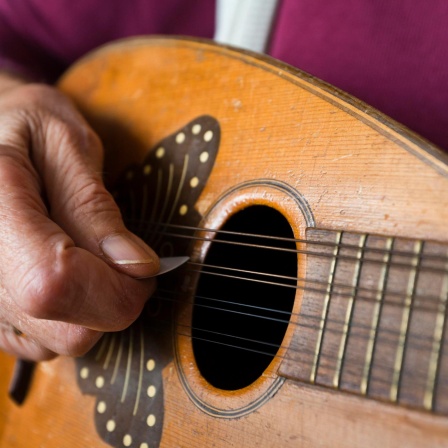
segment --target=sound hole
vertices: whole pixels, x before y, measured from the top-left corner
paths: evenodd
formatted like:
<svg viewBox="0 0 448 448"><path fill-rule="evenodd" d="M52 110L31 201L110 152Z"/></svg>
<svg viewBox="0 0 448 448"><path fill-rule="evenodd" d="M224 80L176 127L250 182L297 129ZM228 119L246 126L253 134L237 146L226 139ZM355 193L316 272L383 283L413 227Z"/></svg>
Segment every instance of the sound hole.
<svg viewBox="0 0 448 448"><path fill-rule="evenodd" d="M230 233L218 232L207 254L198 285L193 314L192 344L198 368L206 380L215 387L226 390L236 390L248 386L260 376L276 355L284 337L294 303L297 272L297 257L292 229L284 216L274 209L264 206L252 206L237 213L229 219L221 230Z"/></svg>

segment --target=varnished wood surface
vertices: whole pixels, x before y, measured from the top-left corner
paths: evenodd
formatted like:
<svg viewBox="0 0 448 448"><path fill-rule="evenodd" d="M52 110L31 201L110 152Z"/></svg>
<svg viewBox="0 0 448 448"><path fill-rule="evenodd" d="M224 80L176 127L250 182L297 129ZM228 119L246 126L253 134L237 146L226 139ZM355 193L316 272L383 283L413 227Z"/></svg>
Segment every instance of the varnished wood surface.
<svg viewBox="0 0 448 448"><path fill-rule="evenodd" d="M100 135L109 154L105 172L109 184L131 163L140 163L149 149L197 117L206 114L217 119L221 127L220 149L209 180L196 204L205 228L218 228L233 213L253 204L269 205L282 213L289 221L297 238L304 238L306 227L313 227L447 242L448 202L448 178L447 157L436 148L359 102L299 72L268 60L203 42L165 39L139 39L103 49L74 67L61 81L60 88L71 96ZM281 358L273 361L262 377L250 386L239 391L225 392L208 385L197 371L190 340L179 336L175 342L178 355L163 370L165 416L161 447L397 447L448 446L448 422L446 417L300 382L281 368ZM95 398L81 395L76 382L76 369L72 360L62 358L39 366L29 396L22 408L18 408L7 400L6 391L12 360L1 354L0 446L105 446L94 429ZM224 418L210 415L198 406L190 394L197 394L211 406L237 407L251 400L277 378L285 379L283 385L259 407L238 418ZM297 277L306 276L306 257L300 256ZM192 253L194 259L202 260L206 249L199 243ZM299 312L304 295L298 289L294 309ZM292 324L285 337L286 348L295 336ZM188 395L179 374L184 374L191 390ZM301 197L303 210L296 204Z"/></svg>
<svg viewBox="0 0 448 448"><path fill-rule="evenodd" d="M185 395L177 380L175 371L168 371L166 375L167 394L166 405L170 412L164 431L163 447L249 447L253 446L272 447L355 447L402 446L419 448L424 446L433 447L447 447L448 428L446 418L413 411L405 411L394 406L370 401L366 404L364 399L298 383L287 382L281 392L259 411L252 415L241 419L212 421L197 411ZM11 404L6 398L8 375L12 370L12 359L1 354L2 374L0 381L0 434L1 446L10 447L108 447L96 434L93 423L94 400L90 397L80 395L74 376L75 367L72 360L63 358L40 365L25 405L21 409Z"/></svg>
<svg viewBox="0 0 448 448"><path fill-rule="evenodd" d="M23 406L16 405L8 398L8 388L14 365L14 358L1 353L0 399L0 447L45 447L50 446L85 447L89 446L102 447L110 446L101 441L95 434L94 421L92 417L94 404L91 398L80 395L74 374L75 368L73 360L61 358L53 361L39 364L35 372L29 393Z"/></svg>

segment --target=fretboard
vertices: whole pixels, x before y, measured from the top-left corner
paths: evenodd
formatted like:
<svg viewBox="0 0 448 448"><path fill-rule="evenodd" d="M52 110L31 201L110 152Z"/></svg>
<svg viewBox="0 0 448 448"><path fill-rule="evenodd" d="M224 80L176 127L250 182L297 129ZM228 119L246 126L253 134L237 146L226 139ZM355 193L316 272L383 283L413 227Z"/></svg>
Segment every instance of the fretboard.
<svg viewBox="0 0 448 448"><path fill-rule="evenodd" d="M448 260L448 245L426 241L314 229L307 229L307 264L303 299L296 332L281 371L288 377L370 397L442 413L448 413L448 347L447 340Z"/></svg>

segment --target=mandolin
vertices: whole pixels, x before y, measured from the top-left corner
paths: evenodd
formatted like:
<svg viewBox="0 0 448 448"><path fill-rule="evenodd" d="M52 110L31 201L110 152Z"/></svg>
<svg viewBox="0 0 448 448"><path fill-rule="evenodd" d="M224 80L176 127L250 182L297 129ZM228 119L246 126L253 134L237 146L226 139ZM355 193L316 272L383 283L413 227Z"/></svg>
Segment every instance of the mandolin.
<svg viewBox="0 0 448 448"><path fill-rule="evenodd" d="M148 242L160 256L190 256L187 264L159 278L158 288L139 319L124 332L106 334L90 353L79 359L60 358L37 365L21 406L7 396L15 359L1 353L0 404L0 445L6 447L295 447L448 447L448 157L436 147L369 106L323 82L270 58L199 40L157 37L127 39L98 49L68 69L57 86L71 97L101 138L107 151L104 179L121 208L128 227Z"/></svg>

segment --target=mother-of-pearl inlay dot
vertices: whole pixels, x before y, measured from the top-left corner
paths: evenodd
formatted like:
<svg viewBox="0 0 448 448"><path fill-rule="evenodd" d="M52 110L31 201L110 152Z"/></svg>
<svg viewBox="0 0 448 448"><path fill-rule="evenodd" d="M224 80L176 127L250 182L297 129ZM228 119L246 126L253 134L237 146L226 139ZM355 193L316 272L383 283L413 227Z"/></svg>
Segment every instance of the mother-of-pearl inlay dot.
<svg viewBox="0 0 448 448"><path fill-rule="evenodd" d="M204 141L209 142L212 140L213 136L213 131L209 130L205 132L203 137L204 139Z"/></svg>
<svg viewBox="0 0 448 448"><path fill-rule="evenodd" d="M106 410L107 407L105 402L104 401L100 401L97 406L97 409L98 413L103 414Z"/></svg>
<svg viewBox="0 0 448 448"><path fill-rule="evenodd" d="M155 366L155 361L153 359L149 359L146 364L146 367L148 371L150 371L154 370Z"/></svg>
<svg viewBox="0 0 448 448"><path fill-rule="evenodd" d="M206 151L204 151L200 154L199 159L201 163L203 163L207 162L209 158L209 153Z"/></svg>
<svg viewBox="0 0 448 448"><path fill-rule="evenodd" d="M152 385L150 385L147 390L147 393L148 397L153 398L155 396L156 392L156 387Z"/></svg>
<svg viewBox="0 0 448 448"><path fill-rule="evenodd" d="M102 388L104 386L105 382L105 381L104 377L100 376L98 376L95 381L95 384L97 388Z"/></svg>
<svg viewBox="0 0 448 448"><path fill-rule="evenodd" d="M139 448L149 448L149 445L148 444L144 442L145 443L141 443Z"/></svg>
<svg viewBox="0 0 448 448"><path fill-rule="evenodd" d="M176 143L180 144L184 142L185 140L185 134L182 132L181 132L176 135Z"/></svg>
<svg viewBox="0 0 448 448"><path fill-rule="evenodd" d="M83 367L80 372L80 377L83 379L87 379L89 375L89 369L87 367Z"/></svg>
<svg viewBox="0 0 448 448"><path fill-rule="evenodd" d="M126 448L127 447L131 446L132 442L132 438L131 435L127 434L126 434L123 439L123 444Z"/></svg>
<svg viewBox="0 0 448 448"><path fill-rule="evenodd" d="M150 414L147 419L146 421L148 426L151 427L153 427L154 426L156 421L156 417L152 414Z"/></svg>
<svg viewBox="0 0 448 448"><path fill-rule="evenodd" d="M143 169L143 172L145 176L149 175L152 169L151 165L147 164L146 164Z"/></svg>
<svg viewBox="0 0 448 448"><path fill-rule="evenodd" d="M155 154L157 158L162 159L165 154L165 149L164 147L161 147L157 148L157 149Z"/></svg>
<svg viewBox="0 0 448 448"><path fill-rule="evenodd" d="M116 424L114 420L108 420L106 424L106 428L108 432L113 432L115 430L116 426Z"/></svg>
<svg viewBox="0 0 448 448"><path fill-rule="evenodd" d="M192 178L191 178L190 182L190 186L193 188L197 187L197 186L199 183L199 178L195 176Z"/></svg>
<svg viewBox="0 0 448 448"><path fill-rule="evenodd" d="M186 215L186 214L188 210L188 206L184 204L179 208L179 214L183 216Z"/></svg>
<svg viewBox="0 0 448 448"><path fill-rule="evenodd" d="M194 124L192 128L192 132L194 135L198 135L200 133L201 129L201 125L199 124Z"/></svg>

